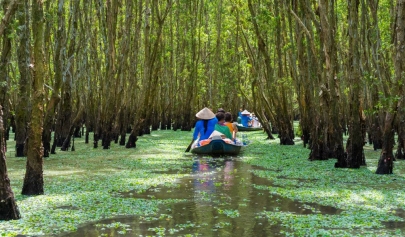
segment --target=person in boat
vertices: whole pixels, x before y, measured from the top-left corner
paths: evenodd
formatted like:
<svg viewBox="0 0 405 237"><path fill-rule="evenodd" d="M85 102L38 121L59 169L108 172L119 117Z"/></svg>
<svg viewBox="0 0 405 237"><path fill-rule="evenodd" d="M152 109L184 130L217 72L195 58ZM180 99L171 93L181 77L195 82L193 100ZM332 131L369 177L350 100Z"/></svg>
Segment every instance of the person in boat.
<svg viewBox="0 0 405 237"><path fill-rule="evenodd" d="M196 116L199 120L196 123L193 134L193 138L194 142L193 147L198 146L200 141L208 139L212 133L215 129L215 127L218 121L215 114L209 109L205 107L196 114Z"/></svg>
<svg viewBox="0 0 405 237"><path fill-rule="evenodd" d="M246 110L244 110L241 114L241 122L242 126L246 127L250 127L251 118L250 116L250 112Z"/></svg>
<svg viewBox="0 0 405 237"><path fill-rule="evenodd" d="M221 112L218 112L216 115L216 117L218 121L216 125L215 126L215 130L225 135L226 137L227 138L232 139L232 132L231 134L230 130L226 124L225 126L225 113Z"/></svg>
<svg viewBox="0 0 405 237"><path fill-rule="evenodd" d="M254 127L261 127L260 123L258 119L252 111L251 116L251 126Z"/></svg>
<svg viewBox="0 0 405 237"><path fill-rule="evenodd" d="M233 118L231 113L230 112L226 112L225 115L225 124L229 129L232 135L232 140L235 141L236 139L236 134L238 131L238 129L235 123L233 123Z"/></svg>
<svg viewBox="0 0 405 237"><path fill-rule="evenodd" d="M241 119L243 110L241 107L238 113L237 122L239 125L241 123Z"/></svg>
<svg viewBox="0 0 405 237"><path fill-rule="evenodd" d="M218 112L216 113L221 112L225 113L225 110L222 108L220 108L216 111Z"/></svg>

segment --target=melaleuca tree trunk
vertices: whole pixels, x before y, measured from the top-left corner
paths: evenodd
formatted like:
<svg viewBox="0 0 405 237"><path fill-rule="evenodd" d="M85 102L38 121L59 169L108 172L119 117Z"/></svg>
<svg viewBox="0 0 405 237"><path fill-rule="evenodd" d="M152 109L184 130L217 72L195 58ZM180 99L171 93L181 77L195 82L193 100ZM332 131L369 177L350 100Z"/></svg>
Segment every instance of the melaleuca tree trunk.
<svg viewBox="0 0 405 237"><path fill-rule="evenodd" d="M145 52L143 64L144 65L143 72L143 82L142 82L144 90L140 105L135 117L132 130L126 146L128 148L136 147L137 136L145 133L150 133L150 126L152 122L153 110L155 104L153 100L157 95L158 71L161 69L156 66L158 57L161 51L162 34L165 21L173 3L171 0L166 2L165 6L158 6L154 0L151 5L149 0L145 1L145 9L144 14L145 14L144 37L144 44Z"/></svg>
<svg viewBox="0 0 405 237"><path fill-rule="evenodd" d="M71 2L71 8L69 12L70 13L68 25L69 29L69 34L68 39L65 40L69 42L68 44L64 44L63 39L60 39L63 48L58 50L67 50L66 55L60 55L64 60L63 62L55 61L60 63L67 62L63 64L62 73L65 72L63 76L63 82L61 90L61 100L59 103L58 115L56 120L54 137L55 137L56 144L52 146L61 147L66 139L69 133L70 126L72 122L73 110L73 95L72 86L74 82L74 78L76 74L75 70L77 53L76 52L77 48L78 26L79 6L80 0L75 0ZM61 37L65 37L62 34ZM58 67L61 65L57 65Z"/></svg>
<svg viewBox="0 0 405 237"><path fill-rule="evenodd" d="M14 198L14 194L11 188L10 181L8 177L6 162L6 148L5 143L3 122L2 113L2 107L0 104L0 220L5 220L20 219L20 213Z"/></svg>
<svg viewBox="0 0 405 237"><path fill-rule="evenodd" d="M19 1L17 0L11 0L13 1L5 0L7 1L3 1L3 3L4 15L2 15L2 19L0 23L0 35L3 35L4 32L8 26L9 22L11 21L18 6Z"/></svg>
<svg viewBox="0 0 405 237"><path fill-rule="evenodd" d="M371 134L371 141L373 145L373 148L375 151L379 149L382 149L382 143L383 136L382 138L383 133L382 129L384 128L383 124L380 120L380 115L376 114L371 116Z"/></svg>
<svg viewBox="0 0 405 237"><path fill-rule="evenodd" d="M119 86L119 81L120 79L117 75L117 45L117 24L119 5L117 0L108 0L105 5L105 9L100 9L100 11L105 11L105 23L101 24L102 37L106 42L104 49L107 53L105 57L106 63L105 74L102 80L104 86L101 92L102 97L101 104L101 113L100 120L102 145L103 149L109 149L112 141L114 137L113 132L114 119L118 111L116 107L117 90ZM104 21L104 17L100 18L100 22Z"/></svg>
<svg viewBox="0 0 405 237"><path fill-rule="evenodd" d="M160 121L160 113L159 113L155 110L154 110L152 118L151 126L151 130L153 131L157 131L159 129Z"/></svg>
<svg viewBox="0 0 405 237"><path fill-rule="evenodd" d="M18 85L19 89L19 97L16 108L15 113L16 129L15 133L16 147L16 157L21 157L25 156L24 151L24 147L26 144L27 132L29 119L30 109L30 95L31 75L29 70L30 58L30 49L29 44L30 30L28 19L28 10L29 12L28 0L26 0L19 4L18 13L18 22L21 24L18 28L19 42L18 49L17 47L18 64L20 79Z"/></svg>
<svg viewBox="0 0 405 237"><path fill-rule="evenodd" d="M298 63L296 71L298 71L292 75L296 74L294 82L295 84L295 90L297 94L297 101L299 105L300 118L301 138L303 141L303 147L309 146L311 125L313 120L313 113L314 106L312 105L313 101L313 96L311 91L314 91L310 76L311 68L314 68L313 64L308 61L308 55L310 55L310 51L306 42L308 38L308 34L302 34L302 29L304 25L307 29L310 22L307 15L308 15L306 4L306 1L297 1L292 6L292 11L296 13L295 17L302 20L299 22L295 21L294 29L295 37L294 41L296 44L296 56ZM293 62L294 68L296 62Z"/></svg>
<svg viewBox="0 0 405 237"><path fill-rule="evenodd" d="M348 13L349 11L348 21L350 22L348 32L349 41L348 62L347 68L348 72L350 86L349 99L349 137L346 145L347 159L347 168L360 168L361 165L364 165L364 152L363 148L364 144L364 138L362 128L364 123L361 94L362 90L362 83L360 71L360 53L359 49L360 45L360 39L358 27L359 15L359 0L350 0L348 6Z"/></svg>
<svg viewBox="0 0 405 237"><path fill-rule="evenodd" d="M42 138L43 143L44 147L44 157L48 157L51 152L51 136L54 123L55 116L55 112L60 101L60 92L63 79L63 72L65 69L64 63L65 61L65 55L64 53L66 45L65 13L64 6L64 0L59 0L57 13L58 19L58 26L55 39L54 66L54 83L51 97L49 102L47 105L46 114L44 120L44 128ZM56 135L57 138L60 135Z"/></svg>
<svg viewBox="0 0 405 237"><path fill-rule="evenodd" d="M9 92L10 75L9 71L11 62L11 44L12 40L9 36L12 32L12 31L9 25L6 25L0 36L2 37L2 41L0 57L0 103L3 107L3 120L4 118L3 124L5 131L5 139L8 140L10 123L9 122L10 117L9 98L10 97ZM7 16L8 8L11 7L14 13L16 9L15 1L11 2L9 0L5 0L3 3L3 8L5 16Z"/></svg>
<svg viewBox="0 0 405 237"><path fill-rule="evenodd" d="M287 94L286 88L282 85L281 84L278 93L277 91L278 96L277 97L278 101L273 100L273 103L272 103L275 108L277 112L275 118L275 123L278 129L278 136L280 140L280 145L294 145L294 136L293 124L292 109L288 107L287 98L286 99L288 92Z"/></svg>
<svg viewBox="0 0 405 237"><path fill-rule="evenodd" d="M3 121L3 109L0 104L0 220L5 220L20 219L20 214L16 203L14 198L14 194L11 188L10 181L8 177L6 159L6 144L5 129L5 125ZM5 28L8 28L9 21L17 8L17 0L10 1L3 1L3 8L5 11L4 16L0 25L0 34L2 37L4 32L9 32L8 30L4 31ZM1 59L8 54L10 52L2 52ZM4 42L2 43L7 44L7 36L3 38ZM0 64L2 65L5 61L1 61ZM2 73L1 78L8 74L3 75ZM0 81L4 82L3 81L3 77Z"/></svg>
<svg viewBox="0 0 405 237"><path fill-rule="evenodd" d="M185 47L191 48L188 56L186 52L184 55L192 60L185 60L183 71L188 71L188 75L181 78L184 82L184 93L185 99L183 102L180 114L182 114L181 121L181 131L191 131L195 117L195 112L203 108L194 108L195 95L197 94L197 85L198 65L201 59L198 52L199 48L198 39L193 35L197 35L197 31L201 26L201 22L198 17L192 17L198 14L199 8L199 3L190 1L186 4L186 8L189 12L189 16L188 22L185 26L187 31L191 31L190 37L186 37L184 41ZM214 67L211 82L214 85L211 89L213 95L215 95L219 86L215 85L218 78L218 67ZM219 48L221 45L221 41L220 37L221 33L221 27L216 23L217 32L216 33L216 44ZM214 54L216 58L220 57L218 49ZM211 108L215 114L217 108ZM221 7L221 1L219 1L217 6Z"/></svg>
<svg viewBox="0 0 405 237"><path fill-rule="evenodd" d="M394 92L398 97L397 101L392 101L392 105L385 118L385 126L383 132L383 145L376 172L378 174L393 174L393 163L394 157L393 153L394 141L394 127L396 119L400 122L398 123L403 125L403 121L405 118L405 113L404 109L405 101L404 89L405 79L404 73L405 69L405 0L398 0L396 8L396 18L393 41L395 46L394 61L394 67L395 71L394 78ZM399 131L400 138L404 138L403 129Z"/></svg>
<svg viewBox="0 0 405 237"><path fill-rule="evenodd" d="M133 46L131 38L135 36L132 34L133 30L133 26L136 19L136 11L134 14L135 7L133 5L137 3L132 1L127 1L125 7L126 15L125 24L122 24L122 28L121 31L124 32L122 41L121 42L121 51L124 51L119 55L118 72L118 77L122 77L120 88L121 91L123 91L122 95L117 97L117 109L119 109L117 113L117 117L114 129L117 135L116 140L122 146L124 146L126 141L126 134L127 130L130 125L129 120L131 111L130 107L132 96L132 83L137 81L131 77L133 77L131 70L137 67L132 65L131 57L131 51ZM139 27L135 27L135 35L138 30Z"/></svg>
<svg viewBox="0 0 405 237"><path fill-rule="evenodd" d="M279 130L280 145L295 145L294 138L295 137L293 123L293 111L290 100L293 96L290 83L285 83L284 79L287 78L287 73L284 69L288 63L284 59L287 58L283 56L282 48L286 46L285 38L283 33L281 29L286 29L284 9L284 2L275 1L274 10L276 17L276 27L275 42L278 47L276 47L277 56L275 60L277 65L276 69L277 81L276 86L278 89L276 95L277 101L274 102L277 113L276 115L277 126Z"/></svg>
<svg viewBox="0 0 405 237"><path fill-rule="evenodd" d="M340 121L340 105L339 107L340 97L339 86L340 82L337 76L337 54L335 38L336 26L335 19L336 15L335 10L335 1L326 1L320 0L318 3L317 15L319 16L319 20L312 19L313 23L317 26L320 45L318 50L321 52L318 59L312 58L316 66L314 67L318 80L315 86L319 92L314 100L319 102L319 107L313 102L317 109L313 109L315 117L311 122L311 149L310 160L323 160L334 157L335 158L343 157L343 136ZM307 53L316 55L315 50L312 49ZM313 44L310 48L315 48Z"/></svg>
<svg viewBox="0 0 405 237"><path fill-rule="evenodd" d="M249 0L248 5L249 11L252 18L252 25L257 41L257 55L252 51L250 43L246 40L246 47L250 50L246 50L246 53L253 65L252 72L252 88L253 94L258 95L260 99L265 101L266 107L266 113L269 117L272 125L277 127L281 145L290 145L294 144L294 133L292 123L291 109L289 111L289 93L287 92L289 85L287 85L282 82L286 76L284 69L285 63L280 55L282 53L280 49L285 44L283 36L280 29L284 23L284 17L280 8L279 3L275 3L274 10L276 17L276 25L273 40L280 46L276 48L276 54L274 62L278 66L273 68L271 55L270 54L267 35L262 29L258 16L262 14L261 11L256 10L257 4ZM267 131L268 135L272 133L272 131ZM276 113L272 111L278 111Z"/></svg>
<svg viewBox="0 0 405 237"><path fill-rule="evenodd" d="M32 103L31 121L30 128L28 135L28 147L26 169L22 191L22 195L38 195L44 193L43 166L43 148L42 144L43 120L44 113L43 109L44 103L44 80L46 71L45 68L43 50L44 24L43 3L40 1L34 1L32 4L32 22L33 46L33 72Z"/></svg>
<svg viewBox="0 0 405 237"><path fill-rule="evenodd" d="M135 148L136 144L137 138L142 131L146 127L147 113L147 109L149 109L150 101L150 97L149 93L151 86L151 77L152 71L150 62L151 58L151 45L150 41L151 33L151 18L154 15L151 15L152 11L149 0L146 0L145 3L144 19L145 22L143 30L144 36L143 34L145 52L143 64L144 65L142 85L143 85L143 93L141 106L139 106L135 116L132 130L126 144L126 148Z"/></svg>
<svg viewBox="0 0 405 237"><path fill-rule="evenodd" d="M120 119L120 136L119 145L121 146L125 146L126 140L127 131L129 126L130 126L129 121L130 116L129 113L130 110L126 107L124 107L121 112Z"/></svg>
<svg viewBox="0 0 405 237"><path fill-rule="evenodd" d="M401 160L405 159L405 122L403 118L399 123L398 128L398 141L397 150L395 156L396 159L401 159Z"/></svg>
<svg viewBox="0 0 405 237"><path fill-rule="evenodd" d="M78 111L71 125L70 124L69 132L65 140L62 145L61 150L63 151L67 151L71 143L71 139L74 133L76 127L80 127L82 125L84 112L84 106L81 104L80 103Z"/></svg>
<svg viewBox="0 0 405 237"><path fill-rule="evenodd" d="M396 41L396 53L394 63L395 61L395 77L397 81L399 99L397 107L398 109L397 130L398 132L398 143L396 155L396 158L401 159L405 159L404 148L405 150L405 94L404 96L405 90L404 91L405 83L405 48L405 0L399 0L397 3Z"/></svg>
<svg viewBox="0 0 405 237"><path fill-rule="evenodd" d="M272 129L270 125L272 120L274 125L274 115L271 110L271 106L270 106L268 101L264 96L256 95L254 88L252 88L253 101L253 105L254 104L258 103L255 109L257 116L264 130L267 135L267 139L275 139L272 133Z"/></svg>
<svg viewBox="0 0 405 237"><path fill-rule="evenodd" d="M328 125L326 135L327 133L327 146L329 150L328 157L333 158L343 157L344 153L343 138L343 134L340 122L340 85L341 83L338 77L337 62L337 48L335 39L337 30L335 20L336 16L335 9L335 1L320 0L319 4L320 24L322 29L321 34L323 44L324 62L325 76L328 93L328 98L325 102L327 108L327 115Z"/></svg>
<svg viewBox="0 0 405 237"><path fill-rule="evenodd" d="M369 117L371 141L373 145L374 150L382 149L383 139L383 130L385 126L384 122L386 115L385 109L381 109L380 93L383 93L387 97L391 96L390 86L391 80L391 61L387 57L388 54L385 54L385 49L382 48L382 42L380 30L380 26L381 22L379 13L381 5L378 0L369 0L371 1L366 1L370 11L370 17L368 17L372 24L366 22L362 28L369 27L365 29L368 33L366 42L370 45L363 48L370 49L370 58L365 60L370 65L368 71L374 78L371 85L369 86L371 103L370 108L372 108L373 114Z"/></svg>
<svg viewBox="0 0 405 237"><path fill-rule="evenodd" d="M299 17L294 13L296 19L298 31L306 33L299 44L300 53L298 57L306 62L302 66L300 61L299 68L303 78L299 83L299 87L303 87L300 91L300 103L306 106L302 109L304 116L302 124L304 144L308 144L311 151L308 160L327 160L330 155L330 151L328 139L329 117L329 105L331 97L327 80L327 70L323 70L323 66L327 63L325 59L326 55L331 53L332 50L324 51L325 41L325 35L327 39L333 36L329 36L331 30L323 29L320 25L319 19L314 17L308 9L312 8L311 2L307 0L299 2ZM327 8L322 8L323 15L328 14ZM329 18L323 18L324 24L329 24ZM334 70L333 66L328 64L329 70ZM321 48L320 50L317 46L318 40ZM320 16L320 12L316 11L317 15ZM317 29L316 33L313 29Z"/></svg>
<svg viewBox="0 0 405 237"><path fill-rule="evenodd" d="M389 111L386 115L385 120L385 124L383 130L383 138L382 149L378 163L378 168L377 166L376 174L392 174L393 172L393 162L394 156L393 152L394 142L394 131L393 129L396 117L396 113L394 114L390 113Z"/></svg>
<svg viewBox="0 0 405 237"><path fill-rule="evenodd" d="M163 109L160 113L160 117L161 119L160 124L160 128L161 130L165 130L167 129L168 119L168 115L167 111L163 111Z"/></svg>

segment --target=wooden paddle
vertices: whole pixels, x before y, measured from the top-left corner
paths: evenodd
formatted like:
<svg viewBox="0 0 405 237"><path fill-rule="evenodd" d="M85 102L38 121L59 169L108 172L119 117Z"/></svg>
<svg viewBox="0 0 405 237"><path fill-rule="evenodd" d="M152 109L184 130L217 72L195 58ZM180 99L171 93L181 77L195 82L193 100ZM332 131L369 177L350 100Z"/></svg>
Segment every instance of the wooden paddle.
<svg viewBox="0 0 405 237"><path fill-rule="evenodd" d="M192 139L191 143L190 143L185 151L185 152L189 152L194 141L194 139Z"/></svg>

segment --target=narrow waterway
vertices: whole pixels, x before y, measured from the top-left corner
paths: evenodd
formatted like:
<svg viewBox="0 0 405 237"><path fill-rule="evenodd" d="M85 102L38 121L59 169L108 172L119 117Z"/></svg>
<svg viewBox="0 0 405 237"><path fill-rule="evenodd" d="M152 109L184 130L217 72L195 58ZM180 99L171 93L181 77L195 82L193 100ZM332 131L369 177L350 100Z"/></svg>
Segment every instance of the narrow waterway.
<svg viewBox="0 0 405 237"><path fill-rule="evenodd" d="M179 180L175 188L158 187L152 188L141 194L135 192L118 194L128 198L155 199L179 199L184 200L168 207L163 207L161 212L157 217L147 218L134 216L109 219L94 223L88 224L79 228L76 232L62 235L66 237L132 236L258 236L282 236L282 223L269 223L267 219L261 217L260 213L264 211L278 211L302 214L312 214L314 209L319 214L337 214L341 211L335 208L313 204L296 202L253 187L256 185L271 186L271 182L266 179L258 177L251 172L255 168L237 158L218 159L195 157L191 174Z"/></svg>

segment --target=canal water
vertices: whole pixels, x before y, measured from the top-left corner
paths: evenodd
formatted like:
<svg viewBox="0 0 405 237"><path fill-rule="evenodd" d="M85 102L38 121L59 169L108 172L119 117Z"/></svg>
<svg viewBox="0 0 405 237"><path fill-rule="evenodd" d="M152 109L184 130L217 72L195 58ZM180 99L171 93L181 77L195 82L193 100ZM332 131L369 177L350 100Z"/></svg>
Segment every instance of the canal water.
<svg viewBox="0 0 405 237"><path fill-rule="evenodd" d="M331 215L341 213L336 208L307 203L301 203L272 194L265 190L255 188L255 186L269 186L273 184L268 180L254 175L251 171L259 167L253 167L237 158L216 159L204 157L195 157L191 174L179 180L175 188L158 187L152 188L141 194L135 192L129 193L121 193L120 195L128 198L155 199L178 199L182 201L163 208L157 217L148 218L135 216L114 218L105 220L80 227L76 232L62 235L66 237L79 237L118 236L122 237L145 236L254 236L282 236L283 228L282 223L269 223L267 219L261 217L260 213L264 211L278 211L302 214L311 214L314 209L320 214L327 214Z"/></svg>

